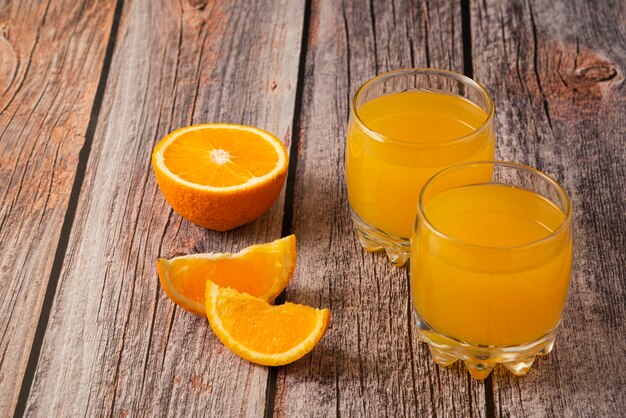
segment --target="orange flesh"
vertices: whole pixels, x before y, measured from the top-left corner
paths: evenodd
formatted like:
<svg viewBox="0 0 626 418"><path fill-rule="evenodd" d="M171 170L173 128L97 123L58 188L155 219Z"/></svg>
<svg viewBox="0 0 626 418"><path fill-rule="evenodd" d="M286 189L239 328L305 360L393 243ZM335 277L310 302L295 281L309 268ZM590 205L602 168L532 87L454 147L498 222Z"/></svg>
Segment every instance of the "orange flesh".
<svg viewBox="0 0 626 418"><path fill-rule="evenodd" d="M233 287L242 292L257 296L265 296L274 282L272 275L276 274L276 267L277 262L275 257L270 257L264 252L251 252L244 258L232 258L213 260L209 262L205 259L184 258L172 261L169 273L170 277L176 277L176 289L182 294L199 303L203 304L205 300L205 281L208 277L215 283L223 287Z"/></svg>
<svg viewBox="0 0 626 418"><path fill-rule="evenodd" d="M279 157L273 145L267 141L259 137L257 133L252 133L247 131L230 129L215 129L214 135L211 130L191 131L178 137L163 152L164 162L168 169L183 179L196 184L218 187L234 186L244 184L253 178L262 176L270 172L276 167Z"/></svg>
<svg viewBox="0 0 626 418"><path fill-rule="evenodd" d="M292 348L307 338L316 327L318 320L317 316L319 311L310 307L288 303L278 306L271 306L264 301L247 295L246 300L241 299L242 295L231 289L223 289L221 297L217 301L216 312L224 327L232 338L248 348L257 352L267 354L282 353ZM240 299L235 303L231 303L234 298Z"/></svg>

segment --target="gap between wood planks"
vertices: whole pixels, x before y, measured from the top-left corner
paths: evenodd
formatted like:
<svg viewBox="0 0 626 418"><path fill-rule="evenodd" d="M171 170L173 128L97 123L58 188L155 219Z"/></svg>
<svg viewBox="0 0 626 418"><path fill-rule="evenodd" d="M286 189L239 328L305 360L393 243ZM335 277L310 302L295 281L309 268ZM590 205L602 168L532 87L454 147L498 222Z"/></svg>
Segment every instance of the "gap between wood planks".
<svg viewBox="0 0 626 418"><path fill-rule="evenodd" d="M462 37L463 61L463 71L466 76L473 79L473 70L471 21L470 0L460 0L461 6ZM492 372L484 381L485 410L487 418L495 418L496 414L493 384L492 378L493 374Z"/></svg>
<svg viewBox="0 0 626 418"><path fill-rule="evenodd" d="M79 200L81 190L84 179L94 137L103 102L104 94L115 48L120 20L125 0L117 0L101 73L93 103L83 145L80 151L74 179L58 243L39 318L35 332L28 360L13 417L21 417L25 415L25 411L37 366L61 272L66 254Z"/></svg>
<svg viewBox="0 0 626 418"><path fill-rule="evenodd" d="M281 236L284 237L292 233L294 205L295 184L301 131L301 118L303 98L304 82L304 77L306 69L306 61L308 49L312 4L312 0L305 0L302 32L295 99L291 133L291 140L289 152L289 161L288 172L285 189L285 195L284 208L281 232ZM274 413L278 371L278 367L269 367L266 388L266 399L264 416L267 418L273 417ZM286 298L286 291L284 290L277 298L275 302L278 304L284 303Z"/></svg>
<svg viewBox="0 0 626 418"><path fill-rule="evenodd" d="M470 0L461 0L461 30L463 41L463 74L470 78L474 78L474 63L472 59L472 18L470 10ZM493 390L493 372L482 382L485 387L485 411L487 418L495 418L496 414L496 408Z"/></svg>

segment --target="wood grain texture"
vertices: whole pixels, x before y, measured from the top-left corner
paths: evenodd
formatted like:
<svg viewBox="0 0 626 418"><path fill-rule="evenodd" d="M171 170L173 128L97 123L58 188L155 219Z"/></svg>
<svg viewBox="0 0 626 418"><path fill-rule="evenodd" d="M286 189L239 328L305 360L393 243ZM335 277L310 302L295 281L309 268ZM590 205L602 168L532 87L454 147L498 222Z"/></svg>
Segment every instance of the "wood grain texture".
<svg viewBox="0 0 626 418"><path fill-rule="evenodd" d="M344 148L350 98L361 84L378 73L397 68L427 65L461 71L463 63L459 5L448 2L382 2L317 0L312 3L310 31L308 41L295 190L293 230L299 238L299 261L296 274L287 290L287 300L330 309L333 315L327 335L309 356L278 371L275 416L485 416L484 384L470 380L466 371L458 366L442 369L432 363L428 349L417 342L413 329L408 287L408 269L395 267L381 254L366 254L359 246L349 217L344 172Z"/></svg>
<svg viewBox="0 0 626 418"><path fill-rule="evenodd" d="M81 194L69 246L26 411L28 415L85 416L260 416L264 411L268 368L252 365L226 350L213 335L206 320L176 308L159 287L155 265L156 257L207 251L235 251L247 245L276 239L282 231L282 197L267 215L246 226L227 233L215 233L193 225L173 213L157 188L150 164L152 146L172 129L194 123L218 121L252 124L273 132L289 143L293 109L304 5L293 1L207 2L172 1L125 1L111 71Z"/></svg>
<svg viewBox="0 0 626 418"><path fill-rule="evenodd" d="M501 369L494 376L494 397L497 414L501 416L623 416L626 403L626 229L626 97L625 93L626 49L626 3L618 1L595 2L579 1L516 1L473 1L471 5L474 75L493 93L497 111L497 157L529 164L555 177L567 190L573 203L575 250L572 280L567 304L554 351L548 356L537 361L526 377L517 379Z"/></svg>
<svg viewBox="0 0 626 418"><path fill-rule="evenodd" d="M84 143L111 28L114 5L83 1L30 2L13 1L0 4L0 416L8 416L15 408L58 245L79 158L79 153Z"/></svg>
<svg viewBox="0 0 626 418"><path fill-rule="evenodd" d="M26 408L28 416L263 416L268 395L276 416L621 416L626 406L626 177L626 5L621 1L510 0L424 1L312 0L306 26L305 3L288 1L125 0L101 111L91 115L112 25L115 2L0 2L0 361L0 416L9 416L14 410L58 244L66 214L74 224ZM462 365L444 369L432 364L427 348L414 338L408 291L408 270L393 267L383 255L362 252L349 219L344 171L344 142L349 100L360 84L376 74L397 68L427 66L463 71L463 37L475 79L486 85L496 100L497 157L531 165L555 177L568 190L574 205L575 259L570 293L555 351L537 362L526 377L516 378L500 367L485 383L472 381ZM275 239L289 227L298 235L299 266L286 294L289 301L330 308L333 316L327 335L308 357L268 374L277 376L275 400L266 368L249 364L223 348L204 319L177 309L160 289L154 264L156 257L208 251L235 251L247 245ZM298 138L294 195L283 220L283 197L260 220L228 233L215 233L190 224L172 211L158 191L150 166L150 150L159 139L176 127L209 121L247 123L272 131L289 143L295 121ZM89 122L96 127L77 208L67 206ZM297 87L301 39L304 30L306 54ZM461 27L461 5L469 5L471 26Z"/></svg>

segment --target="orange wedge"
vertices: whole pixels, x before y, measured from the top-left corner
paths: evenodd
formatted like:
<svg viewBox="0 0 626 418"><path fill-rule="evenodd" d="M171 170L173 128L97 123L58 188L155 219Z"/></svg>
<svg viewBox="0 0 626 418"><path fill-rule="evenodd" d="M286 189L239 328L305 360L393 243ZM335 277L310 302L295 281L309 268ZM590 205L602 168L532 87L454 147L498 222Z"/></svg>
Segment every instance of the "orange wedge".
<svg viewBox="0 0 626 418"><path fill-rule="evenodd" d="M152 157L152 163L158 185L165 198L175 211L190 221L210 229L225 231L252 221L268 210L279 195L285 181L288 163L287 152L282 142L272 134L258 128L241 125L214 123L184 127L169 134L155 146Z"/></svg>
<svg viewBox="0 0 626 418"><path fill-rule="evenodd" d="M222 286L230 287L272 303L287 285L294 271L296 262L296 235L289 236L269 243L250 246L235 254L225 253L213 253L197 254L157 260L157 266L160 282L165 293L178 305L187 310L200 315L206 315L205 306L205 292L206 280L209 279Z"/></svg>
<svg viewBox="0 0 626 418"><path fill-rule="evenodd" d="M206 284L206 311L211 328L223 344L237 355L253 363L270 366L278 366L290 363L302 357L314 348L326 331L330 320L330 312L326 309L315 309L307 306L289 303L273 307L265 301L245 293L240 293L233 289L221 287L209 280Z"/></svg>

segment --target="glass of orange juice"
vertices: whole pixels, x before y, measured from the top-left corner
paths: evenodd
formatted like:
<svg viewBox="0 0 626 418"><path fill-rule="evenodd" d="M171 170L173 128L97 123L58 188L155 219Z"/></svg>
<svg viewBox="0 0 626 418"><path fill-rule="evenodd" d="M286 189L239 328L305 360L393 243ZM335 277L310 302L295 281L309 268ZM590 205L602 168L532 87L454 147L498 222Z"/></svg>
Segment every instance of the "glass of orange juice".
<svg viewBox="0 0 626 418"><path fill-rule="evenodd" d="M352 99L346 150L346 178L351 214L361 245L367 251L386 250L388 257L397 265L403 265L409 257L410 238L414 220L418 195L424 183L435 173L448 166L462 162L494 159L495 133L493 126L494 105L486 89L471 79L456 73L434 69L404 69L379 75L361 86Z"/></svg>
<svg viewBox="0 0 626 418"><path fill-rule="evenodd" d="M545 355L551 351L566 298L572 262L571 206L566 192L551 178L529 167L513 163L491 162L466 163L445 169L430 179L420 193L415 226L413 230L410 267L412 302L420 339L429 344L433 360L444 367L460 359L464 361L472 376L479 379L487 377L494 366L499 362L516 375L523 375L528 371L537 355Z"/></svg>

